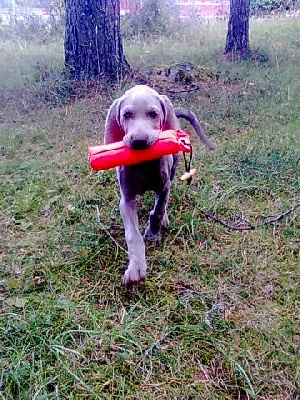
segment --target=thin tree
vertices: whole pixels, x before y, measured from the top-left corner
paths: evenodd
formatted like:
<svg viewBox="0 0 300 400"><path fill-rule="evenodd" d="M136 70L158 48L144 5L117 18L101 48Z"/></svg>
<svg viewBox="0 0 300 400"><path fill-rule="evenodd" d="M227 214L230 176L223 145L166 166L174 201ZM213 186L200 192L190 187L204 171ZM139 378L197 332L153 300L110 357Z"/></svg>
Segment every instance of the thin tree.
<svg viewBox="0 0 300 400"><path fill-rule="evenodd" d="M102 78L111 82L116 82L122 79L130 67L124 55L120 30L120 0L65 0L65 17L66 21L65 36L65 66L69 71L71 79L77 79Z"/></svg>
<svg viewBox="0 0 300 400"><path fill-rule="evenodd" d="M230 57L235 58L249 58L251 54L249 39L249 31L250 9L250 0L230 0L230 13L226 41L225 50L224 54Z"/></svg>

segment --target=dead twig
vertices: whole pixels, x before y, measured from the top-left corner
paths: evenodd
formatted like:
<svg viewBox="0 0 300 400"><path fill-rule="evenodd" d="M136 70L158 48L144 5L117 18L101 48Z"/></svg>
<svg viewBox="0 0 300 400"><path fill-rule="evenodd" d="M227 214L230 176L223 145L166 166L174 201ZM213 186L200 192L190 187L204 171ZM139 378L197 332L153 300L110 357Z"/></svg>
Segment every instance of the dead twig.
<svg viewBox="0 0 300 400"><path fill-rule="evenodd" d="M158 341L154 343L149 347L143 350L143 356L144 358L148 357L152 355L153 351L158 350L160 350L160 346L164 344L169 337L173 332L174 331L169 331Z"/></svg>
<svg viewBox="0 0 300 400"><path fill-rule="evenodd" d="M205 318L204 322L206 326L207 326L212 330L217 333L224 333L228 331L229 329L229 327L227 326L223 328L217 328L213 322L213 318L215 314L217 314L224 313L224 309L223 305L219 302L213 304L212 307L209 311L205 312Z"/></svg>
<svg viewBox="0 0 300 400"><path fill-rule="evenodd" d="M223 314L221 319L223 323L225 323L224 312L224 306L222 302L220 301L216 301L218 302L214 302L210 310L205 312L204 323L204 324L212 330L217 333L224 333L228 331L229 330L229 326L221 327L223 328L218 328L214 322L213 321L216 314ZM184 290L184 291L179 292L179 302L183 305L183 303L180 299L182 297L189 299L195 296L197 296L204 300L208 301L207 296L206 296L199 292L194 290L187 290L189 291Z"/></svg>
<svg viewBox="0 0 300 400"><path fill-rule="evenodd" d="M102 231L103 230L106 234L113 242L117 247L119 249L123 251L127 254L128 254L127 250L119 244L116 240L111 234L105 227L103 223L101 222L100 217L100 213L99 206L97 205L95 205L95 207L97 215L97 221L100 225Z"/></svg>
<svg viewBox="0 0 300 400"><path fill-rule="evenodd" d="M195 86L193 87L188 88L184 89L176 90L168 89L169 93L176 94L185 93L189 93L194 92L200 90L200 87L199 86Z"/></svg>

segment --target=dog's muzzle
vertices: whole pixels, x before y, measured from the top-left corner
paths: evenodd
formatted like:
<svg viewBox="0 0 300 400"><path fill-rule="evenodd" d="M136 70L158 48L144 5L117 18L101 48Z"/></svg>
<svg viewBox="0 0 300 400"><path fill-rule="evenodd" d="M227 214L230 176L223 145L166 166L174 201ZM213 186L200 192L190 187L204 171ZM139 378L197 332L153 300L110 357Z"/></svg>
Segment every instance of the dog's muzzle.
<svg viewBox="0 0 300 400"><path fill-rule="evenodd" d="M136 150L144 150L151 146L150 145L149 141L146 139L138 139L131 141L130 146L131 149Z"/></svg>
<svg viewBox="0 0 300 400"><path fill-rule="evenodd" d="M123 139L125 143L130 149L135 150L144 150L150 147L151 146L158 140L159 136L159 132L154 132L151 134L129 134L125 135Z"/></svg>

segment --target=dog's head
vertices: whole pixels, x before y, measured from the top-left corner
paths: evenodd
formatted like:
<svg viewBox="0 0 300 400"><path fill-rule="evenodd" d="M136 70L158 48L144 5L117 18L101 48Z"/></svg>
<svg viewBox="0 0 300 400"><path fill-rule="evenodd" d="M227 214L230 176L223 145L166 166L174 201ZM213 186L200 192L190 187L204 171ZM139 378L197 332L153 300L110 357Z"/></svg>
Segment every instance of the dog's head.
<svg viewBox="0 0 300 400"><path fill-rule="evenodd" d="M178 129L178 124L177 119L174 113L173 107L169 99L165 96L159 95L156 91L145 85L138 85L127 91L121 98L114 101L110 108L106 119L105 130L105 143L112 143L123 139L128 147L132 149L139 150L145 149L154 144L157 140L161 131L167 129Z"/></svg>

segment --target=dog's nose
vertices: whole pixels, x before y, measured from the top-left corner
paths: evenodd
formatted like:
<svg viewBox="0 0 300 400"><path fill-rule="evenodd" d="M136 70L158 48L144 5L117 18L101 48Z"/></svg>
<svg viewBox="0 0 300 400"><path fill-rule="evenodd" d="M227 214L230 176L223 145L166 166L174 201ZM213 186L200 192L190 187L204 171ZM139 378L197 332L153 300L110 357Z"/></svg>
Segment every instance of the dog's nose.
<svg viewBox="0 0 300 400"><path fill-rule="evenodd" d="M144 139L137 139L133 141L132 142L130 147L134 150L143 150L149 147L149 145L148 140Z"/></svg>

